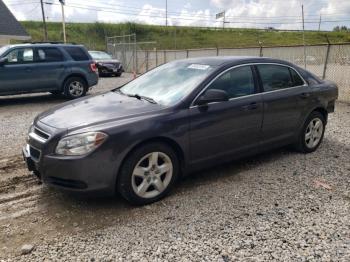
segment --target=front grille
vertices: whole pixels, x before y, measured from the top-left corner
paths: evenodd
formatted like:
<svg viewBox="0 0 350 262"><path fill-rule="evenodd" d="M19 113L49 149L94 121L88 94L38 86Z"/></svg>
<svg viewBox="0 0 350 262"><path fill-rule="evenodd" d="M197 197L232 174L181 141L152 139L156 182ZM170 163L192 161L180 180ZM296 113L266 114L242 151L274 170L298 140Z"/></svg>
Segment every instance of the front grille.
<svg viewBox="0 0 350 262"><path fill-rule="evenodd" d="M46 133L35 127L34 128L34 133L43 138L47 140L50 136L50 135Z"/></svg>
<svg viewBox="0 0 350 262"><path fill-rule="evenodd" d="M46 143L49 138L50 138L50 134L47 133L36 127L35 126L29 134L29 137L41 143Z"/></svg>
<svg viewBox="0 0 350 262"><path fill-rule="evenodd" d="M114 64L110 63L112 64L103 64L107 67L114 68L119 68L119 64L113 63Z"/></svg>
<svg viewBox="0 0 350 262"><path fill-rule="evenodd" d="M33 159L38 161L40 158L41 153L40 150L37 149L31 146L29 148L30 155Z"/></svg>

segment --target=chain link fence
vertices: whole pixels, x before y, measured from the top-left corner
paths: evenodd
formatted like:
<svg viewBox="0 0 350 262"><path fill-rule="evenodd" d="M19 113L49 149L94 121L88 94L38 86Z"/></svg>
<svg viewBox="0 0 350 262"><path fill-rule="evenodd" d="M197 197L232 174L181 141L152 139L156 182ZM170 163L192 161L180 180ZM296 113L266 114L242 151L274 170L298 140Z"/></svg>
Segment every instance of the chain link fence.
<svg viewBox="0 0 350 262"><path fill-rule="evenodd" d="M136 41L136 34L135 38L131 37L129 42L125 35L121 42L121 37L107 38L107 51L122 62L127 72L143 73L159 65L175 60L188 58L212 56L257 56L281 59L291 62L305 68L321 78L331 80L337 83L339 88L339 100L343 101L350 102L350 44L330 44L302 46L253 47L251 48L213 48L197 49L175 50L156 50L156 42L149 42L141 43ZM304 47L305 49L305 57L304 54Z"/></svg>

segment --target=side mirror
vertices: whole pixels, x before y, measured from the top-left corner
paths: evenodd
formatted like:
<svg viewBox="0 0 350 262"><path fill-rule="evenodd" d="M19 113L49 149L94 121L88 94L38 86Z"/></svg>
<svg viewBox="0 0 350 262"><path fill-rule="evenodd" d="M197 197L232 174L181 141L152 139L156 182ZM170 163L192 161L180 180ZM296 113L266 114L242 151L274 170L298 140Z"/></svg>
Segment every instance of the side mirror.
<svg viewBox="0 0 350 262"><path fill-rule="evenodd" d="M4 58L0 58L0 66L2 66L6 64L8 60L5 56Z"/></svg>
<svg viewBox="0 0 350 262"><path fill-rule="evenodd" d="M205 105L209 103L215 102L219 102L228 101L229 99L229 97L226 91L217 89L209 89L201 95L197 101L197 105L202 106L200 105Z"/></svg>

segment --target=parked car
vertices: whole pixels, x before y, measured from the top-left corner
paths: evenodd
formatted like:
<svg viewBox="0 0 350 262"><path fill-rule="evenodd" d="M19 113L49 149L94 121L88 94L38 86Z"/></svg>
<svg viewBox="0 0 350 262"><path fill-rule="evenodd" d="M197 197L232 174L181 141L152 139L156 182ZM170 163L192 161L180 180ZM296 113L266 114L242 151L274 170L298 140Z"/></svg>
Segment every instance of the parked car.
<svg viewBox="0 0 350 262"><path fill-rule="evenodd" d="M98 81L97 69L94 62L84 46L68 44L32 43L34 44L26 44L10 45L0 48L0 95L10 95L27 93L46 92L50 92L53 94L63 94L69 98L76 98L84 96L92 86L96 85Z"/></svg>
<svg viewBox="0 0 350 262"><path fill-rule="evenodd" d="M103 191L113 193L117 190L126 199L134 204L146 204L159 200L167 194L179 177L200 169L274 148L292 144L301 152L308 153L315 151L322 141L329 113L334 112L335 102L338 96L337 86L333 82L320 80L312 74L299 67L284 61L266 58L244 57L212 57L176 61L159 66L121 87L105 93L66 103L38 115L30 128L28 143L22 151L28 167L45 183L63 189L81 192Z"/></svg>
<svg viewBox="0 0 350 262"><path fill-rule="evenodd" d="M111 56L105 52L99 51L89 51L89 52L92 57L96 62L96 63L98 70L100 76L111 76L116 75L114 76L120 77L124 71L123 67L119 60L115 59Z"/></svg>

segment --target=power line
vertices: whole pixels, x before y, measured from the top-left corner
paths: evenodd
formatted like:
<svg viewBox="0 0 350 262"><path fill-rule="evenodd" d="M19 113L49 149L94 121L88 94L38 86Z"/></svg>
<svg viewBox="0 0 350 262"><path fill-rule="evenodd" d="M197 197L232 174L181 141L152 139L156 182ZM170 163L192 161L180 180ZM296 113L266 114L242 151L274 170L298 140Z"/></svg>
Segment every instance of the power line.
<svg viewBox="0 0 350 262"><path fill-rule="evenodd" d="M68 5L67 3L67 7L84 9L88 10L104 12L123 14L127 15L136 16L144 16L149 17L149 15L147 14L141 14L133 12L122 12L119 10L115 10L111 8L106 9L104 8L95 8L87 6L78 6L70 4ZM226 21L226 23L235 24L255 24L259 25L259 24L263 25L263 24L267 25L280 24L302 24L302 21L298 21L288 22L283 21L277 22L270 22L248 21ZM180 17L173 17L173 19L177 20L200 21L212 22L216 22L216 20L206 19L186 18ZM344 22L350 21L350 19L344 19L342 20L324 20L323 23L327 23ZM305 23L310 24L317 24L320 22L317 20L307 20L309 21L305 21ZM164 18L164 16L160 15L152 15L152 17L160 18ZM58 5L53 3L52 3L52 5Z"/></svg>
<svg viewBox="0 0 350 262"><path fill-rule="evenodd" d="M244 19L244 22L249 23L253 23L248 20L254 20L254 24L293 24L295 19L300 19L300 16L284 16L262 17L258 16L254 17L244 16L228 16L226 15L225 19ZM122 8L113 8L105 6L88 5L82 6L81 5L77 6L74 4L68 5L74 8L80 8L90 10L103 12L112 11L121 14L130 14L136 16L147 16L136 12L136 10L142 11L154 10L157 11L157 9L149 8L151 9L138 8L134 7L130 7L123 5L118 4L116 5L124 8ZM212 17L214 22L214 15L196 14L197 13L192 14L188 14L180 12L170 12L166 12L166 17L168 13L174 16L179 16L172 18L178 20L194 20L199 21L198 17L199 18L204 18L200 21L209 21ZM17 5L38 3L40 2L18 2L10 5ZM337 13L331 14L322 14L322 16L342 16L347 14L343 14ZM49 2L44 2L47 4L56 5L55 3ZM274 22L273 20L277 20L279 19L283 19L283 21ZM257 22L257 20L264 20L264 22ZM316 15L308 15L307 17L312 17ZM126 8L131 10L123 10ZM187 17L191 18L192 19L187 19ZM242 21L238 22L242 24ZM162 18L158 15L157 17ZM338 22L338 20L334 22ZM310 22L311 21L305 21Z"/></svg>
<svg viewBox="0 0 350 262"><path fill-rule="evenodd" d="M92 4L85 5L85 7L98 8L118 10L123 11L124 9L129 12L131 12L131 10L144 11L153 10L163 11L165 13L184 16L192 16L190 17L197 16L211 18L215 17L213 16L215 15L195 14L197 13L191 14L185 14L181 12L167 11L166 12L167 7L166 9L161 9L156 7L146 8L141 8L129 6L118 4L113 4L113 6L123 7L121 8L117 8L117 9L105 4L100 3L98 3L102 5L90 5ZM300 15L288 16L273 16L269 17L263 16L265 17L257 16L250 17L248 16L242 15L240 16L225 16L228 18L234 18L255 19L275 19L296 18L300 18ZM342 13L324 13L321 15L325 16L329 16L340 15L347 16L350 14ZM305 17L317 16L318 17L320 15L313 15L309 14L311 15L306 15ZM75 4L74 2L73 5Z"/></svg>

